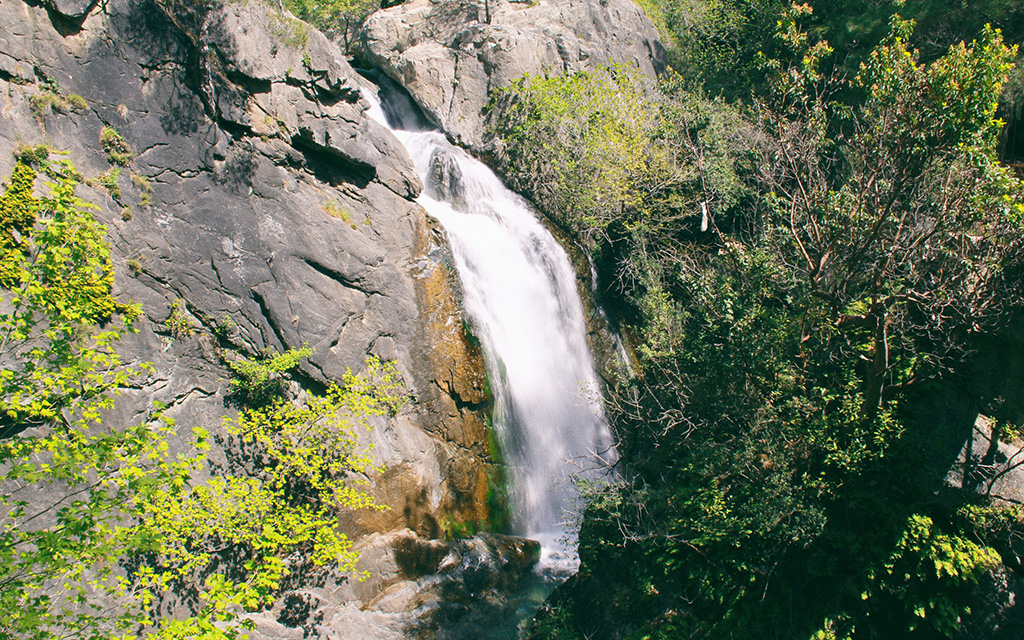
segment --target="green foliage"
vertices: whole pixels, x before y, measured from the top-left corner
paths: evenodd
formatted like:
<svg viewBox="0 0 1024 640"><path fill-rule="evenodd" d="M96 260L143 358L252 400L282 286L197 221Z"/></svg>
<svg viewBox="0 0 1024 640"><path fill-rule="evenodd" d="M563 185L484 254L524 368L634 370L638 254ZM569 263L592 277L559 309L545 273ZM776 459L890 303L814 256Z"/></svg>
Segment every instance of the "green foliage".
<svg viewBox="0 0 1024 640"><path fill-rule="evenodd" d="M340 36L344 47L348 51L354 43L354 36L366 18L379 7L379 3L369 0L285 0L284 6L294 15L327 34Z"/></svg>
<svg viewBox="0 0 1024 640"><path fill-rule="evenodd" d="M71 94L67 96L68 104L72 110L81 111L88 108L88 102L81 96L77 94Z"/></svg>
<svg viewBox="0 0 1024 640"><path fill-rule="evenodd" d="M725 104L687 93L675 102L640 77L634 68L622 66L566 76L521 79L496 94L491 106L492 130L505 142L503 162L508 177L554 215L560 224L595 245L633 234L653 243L684 231L700 218L701 205L715 209L734 203L743 193L730 161L730 141L722 135L728 122L736 116ZM669 78L664 88L670 92L678 90L678 78Z"/></svg>
<svg viewBox="0 0 1024 640"><path fill-rule="evenodd" d="M117 593L112 572L130 518L123 508L133 495L153 482L171 482L189 465L166 457L167 427L158 421L116 429L104 428L99 421L120 388L146 368L124 366L112 346L128 327L115 321L116 314L129 323L139 312L111 297L112 271L103 228L91 216L92 207L75 196L73 180L51 183L47 197L34 196L35 171L19 162L0 202L5 242L2 250L4 306L0 324L4 370L0 380L0 419L5 437L0 445L0 627L23 638L50 638L61 628L91 638L113 633L114 627L97 621L88 604L92 592ZM35 431L15 436L30 426Z"/></svg>
<svg viewBox="0 0 1024 640"><path fill-rule="evenodd" d="M352 573L356 556L349 540L335 528L338 509L379 508L362 490L374 469L370 455L355 444L358 433L375 417L395 415L406 399L395 367L370 360L367 375L346 374L341 385L331 385L324 395L307 394L301 403L276 397L227 421L227 432L241 443L241 457L214 475L205 470L209 433L198 426L188 438L158 407L136 424L104 424L119 392L149 370L148 365L125 366L113 348L139 310L113 299L109 249L90 205L74 196L73 167L55 167L59 179L44 198L35 194L36 172L19 162L0 201L3 308L0 317L3 369L0 384L0 624L4 637L38 640L73 637L92 639L119 637L236 639L252 626L244 616L273 602L290 571ZM195 606L184 619L162 619L164 598L171 591Z"/></svg>
<svg viewBox="0 0 1024 640"><path fill-rule="evenodd" d="M120 201L122 197L122 193L120 185L121 167L112 167L93 179L88 180L90 185L103 187L114 200Z"/></svg>
<svg viewBox="0 0 1024 640"><path fill-rule="evenodd" d="M296 49L303 49L306 45L308 41L308 25L300 21L285 15L272 14L268 25L268 29L271 34L280 41L287 46Z"/></svg>
<svg viewBox="0 0 1024 640"><path fill-rule="evenodd" d="M164 320L164 325L174 338L183 339L193 335L194 328L184 300L180 298L176 298L170 303L168 317Z"/></svg>
<svg viewBox="0 0 1024 640"><path fill-rule="evenodd" d="M332 217L339 219L347 223L352 229L358 229L358 226L351 220L351 215L347 208L334 202L335 201L327 200L321 206L321 208Z"/></svg>
<svg viewBox="0 0 1024 640"><path fill-rule="evenodd" d="M15 148L14 155L19 163L27 165L33 169L39 171L54 180L75 183L85 182L84 176L68 161L61 158L67 152L60 152L47 143L32 146L19 143ZM57 156L56 160L51 158Z"/></svg>
<svg viewBox="0 0 1024 640"><path fill-rule="evenodd" d="M203 581L205 604L189 623L216 629L223 620L236 624L243 612L259 610L274 601L284 576L300 568L308 577L315 572L353 572L358 556L348 538L337 530L337 513L340 509L381 508L364 491L368 474L378 472L369 453L357 448L358 430L368 428L371 417L390 415L395 408L394 388L378 379L348 373L342 386L332 384L324 396L310 394L301 405L277 397L263 407L242 410L237 419L227 421L227 431L239 439L245 453L257 463L243 475L214 477L179 491L152 492L142 506L145 515L137 535L160 543L156 562L138 573L139 586L145 599L168 586L168 581L190 577L192 583ZM244 580L230 579L209 569L225 548L244 561ZM178 621L160 621L158 638L176 638L189 630ZM380 364L370 368L381 374Z"/></svg>
<svg viewBox="0 0 1024 640"><path fill-rule="evenodd" d="M723 92L731 96L745 95L760 81L757 64L759 54L773 51L773 38L776 21L788 3L777 0L648 0L652 8L644 7L648 14L657 16L655 22L661 32L668 36L670 64L691 83L703 85L716 93Z"/></svg>
<svg viewBox="0 0 1024 640"><path fill-rule="evenodd" d="M0 410L9 421L20 422L50 421L58 418L63 410L94 412L93 398L119 385L124 378L120 361L111 346L125 329L110 321L117 315L129 322L139 314L136 308L117 302L111 295L113 271L104 237L105 230L90 214L94 208L74 195L75 182L66 179L50 185L48 197L34 196L35 170L19 162L0 202L0 216L3 227L0 248L0 285L6 290L4 314L0 315L0 342L3 346L5 367L0 379ZM90 326L109 324L101 331L89 331Z"/></svg>
<svg viewBox="0 0 1024 640"><path fill-rule="evenodd" d="M150 179L144 175L132 172L131 177L133 185L139 190L138 199L138 205L143 208L148 208L152 203L152 185Z"/></svg>
<svg viewBox="0 0 1024 640"><path fill-rule="evenodd" d="M110 164L122 167L127 167L131 162L133 155L131 148L123 138L120 133L113 128L105 125L102 129L99 139L100 144L107 156L108 161Z"/></svg>
<svg viewBox="0 0 1024 640"><path fill-rule="evenodd" d="M656 105L649 101L638 74L622 67L601 70L594 74L580 72L569 76L526 78L518 80L509 88L498 93L496 108L500 114L496 131L505 140L512 154L510 165L520 180L537 176L542 165L551 168L553 179L540 195L552 210L560 212L575 230L604 226L626 206L632 207L640 197L635 186L642 172L649 172L654 161L650 132L655 127Z"/></svg>
<svg viewBox="0 0 1024 640"><path fill-rule="evenodd" d="M56 153L56 150L48 144L43 144L32 146L21 144L20 143L15 147L14 154L15 158L21 163L29 166L38 168L46 166L50 155Z"/></svg>
<svg viewBox="0 0 1024 640"><path fill-rule="evenodd" d="M235 376L230 382L232 391L244 405L258 406L264 404L282 393L287 382L286 374L297 367L301 360L313 354L312 348L305 346L299 349L291 348L282 353L278 353L268 350L262 357L254 359L238 354L233 358L226 360L226 364Z"/></svg>
<svg viewBox="0 0 1024 640"><path fill-rule="evenodd" d="M81 96L77 94L65 95L58 90L55 85L44 85L43 92L29 97L30 108L41 125L44 121L46 116L54 112L83 111L88 108L88 102Z"/></svg>
<svg viewBox="0 0 1024 640"><path fill-rule="evenodd" d="M960 631L962 618L970 613L972 605L977 607L976 587L986 574L1001 564L1001 558L994 549L976 544L969 532L958 532L948 535L939 530L932 518L920 515L912 515L893 553L878 570L869 574L869 587L861 596L868 610L865 616L869 622L893 631L898 629L908 633L925 627L943 637L953 637Z"/></svg>
<svg viewBox="0 0 1024 640"><path fill-rule="evenodd" d="M133 183L138 189L144 193L151 193L152 189L151 181L147 176L133 172L131 177Z"/></svg>
<svg viewBox="0 0 1024 640"><path fill-rule="evenodd" d="M216 321L210 332L221 341L230 341L238 329L237 324L226 314Z"/></svg>
<svg viewBox="0 0 1024 640"><path fill-rule="evenodd" d="M995 161L996 105L1015 53L991 28L925 64L909 44L913 25L893 19L889 36L868 54L855 77L837 73L830 44L802 29L814 16L805 5L782 10L744 12L734 32L765 29L764 16L771 12L774 37L761 56L741 54L760 69L757 100L730 108L706 99L687 81L669 78L658 91L625 81L620 70L565 78L523 79L497 98L491 112L511 176L570 230L590 241L599 275L636 344L637 369L613 383L607 397L609 417L620 441L625 479L591 492L580 532L581 571L534 624L530 637L661 638L809 637L832 638L958 637L969 625L984 626L1002 592L996 573L1013 570L1000 559L1024 534L1019 515L941 485L945 469L931 468L936 436L920 418L923 394L964 360L972 332L994 325L1020 285L1004 275L1021 247L1024 194L1020 181ZM967 504L975 501L1001 525L991 529ZM702 10L727 10L725 3L704 3ZM623 103L644 103L635 118Z"/></svg>
<svg viewBox="0 0 1024 640"><path fill-rule="evenodd" d="M731 98L747 98L751 93L762 94L767 87L760 63L764 56L775 58L780 55L779 42L775 39L777 22L797 4L778 0L644 0L639 4L658 29L668 50L670 63L691 87L700 86L714 95L723 94ZM828 61L852 77L876 44L886 36L893 15L897 13L919 24L910 44L923 50L924 60L932 60L943 55L949 47L975 36L988 24L1001 29L1012 42L1020 43L1020 33L1024 33L1024 13L1017 2L1006 0L967 0L953 4L944 0L872 0L864 3L846 0L816 0L804 6L813 5L815 11L802 14L797 27L820 41L829 41L835 49Z"/></svg>

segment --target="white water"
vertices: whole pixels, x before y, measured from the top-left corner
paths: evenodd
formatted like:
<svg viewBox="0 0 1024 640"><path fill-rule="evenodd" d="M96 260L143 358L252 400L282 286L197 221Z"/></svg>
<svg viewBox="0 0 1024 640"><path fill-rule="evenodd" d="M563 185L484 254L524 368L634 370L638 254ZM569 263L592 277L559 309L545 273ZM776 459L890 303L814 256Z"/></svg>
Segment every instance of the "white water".
<svg viewBox="0 0 1024 640"><path fill-rule="evenodd" d="M600 404L594 366L587 341L584 313L577 289L576 276L568 256L522 198L507 189L487 167L452 145L437 131L391 129L408 150L426 187L418 201L447 231L463 290L465 311L484 346L495 402L494 425L507 466L516 533L542 541L542 563L552 568L570 570L576 565L575 546L567 521L579 498L574 477L601 477L615 457L612 441ZM417 129L413 115L391 106L391 121L404 129ZM372 91L363 92L372 105L369 115L385 126L389 126Z"/></svg>

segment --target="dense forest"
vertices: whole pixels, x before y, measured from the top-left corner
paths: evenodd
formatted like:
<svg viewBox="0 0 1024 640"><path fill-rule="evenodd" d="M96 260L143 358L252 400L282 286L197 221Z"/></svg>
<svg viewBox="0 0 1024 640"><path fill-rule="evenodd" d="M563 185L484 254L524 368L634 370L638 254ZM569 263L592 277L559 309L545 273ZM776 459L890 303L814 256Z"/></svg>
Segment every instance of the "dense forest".
<svg viewBox="0 0 1024 640"><path fill-rule="evenodd" d="M1015 499L1000 499L992 487L1011 465L997 455L999 441L1019 438L1020 405L984 384L1000 374L978 369L978 351L1019 322L1024 194L1019 176L1008 166L1018 131L999 117L1018 118L1022 75L1014 64L1024 13L1014 2L896 2L788 4L769 0L700 2L649 0L642 5L662 30L672 65L656 87L625 67L563 77L528 77L494 97L490 121L501 143L496 156L512 182L590 250L600 277L601 293L636 346L636 362L611 383L607 403L622 455L619 482L591 488L580 531L581 571L556 592L529 629L530 638L794 638L1013 637L1024 623L1014 595L1020 592L1024 525ZM991 418L990 442L957 462L979 410Z"/></svg>

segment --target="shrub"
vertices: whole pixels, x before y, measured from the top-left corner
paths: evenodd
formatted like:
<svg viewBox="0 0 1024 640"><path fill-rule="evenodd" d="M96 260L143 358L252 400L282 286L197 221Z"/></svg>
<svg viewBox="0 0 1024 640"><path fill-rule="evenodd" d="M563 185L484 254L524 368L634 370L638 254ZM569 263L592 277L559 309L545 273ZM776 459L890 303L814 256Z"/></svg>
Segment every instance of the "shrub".
<svg viewBox="0 0 1024 640"><path fill-rule="evenodd" d="M301 360L313 354L313 348L306 346L299 349L291 348L282 353L276 353L270 348L259 358L249 358L240 354L225 362L235 376L230 382L233 393L241 404L249 406L261 406L282 393L288 380L287 373L295 368Z"/></svg>
<svg viewBox="0 0 1024 640"><path fill-rule="evenodd" d="M165 327L169 330L172 336L179 339L191 336L194 330L185 302L182 298L177 298L170 303L170 312L167 318L164 322Z"/></svg>
<svg viewBox="0 0 1024 640"><path fill-rule="evenodd" d="M112 167L93 180L90 180L90 184L102 186L115 200L120 200L122 196L119 180L122 170L118 167Z"/></svg>
<svg viewBox="0 0 1024 640"><path fill-rule="evenodd" d="M29 97L30 106L37 120L41 125L47 116L54 111L81 111L88 108L88 102L81 96L77 94L66 96L59 93L55 87L51 90L47 88L41 93Z"/></svg>
<svg viewBox="0 0 1024 640"><path fill-rule="evenodd" d="M113 165L127 167L132 159L132 152L130 147L120 134L113 128L109 126L104 126L101 132L99 139L100 144L107 155L108 162Z"/></svg>

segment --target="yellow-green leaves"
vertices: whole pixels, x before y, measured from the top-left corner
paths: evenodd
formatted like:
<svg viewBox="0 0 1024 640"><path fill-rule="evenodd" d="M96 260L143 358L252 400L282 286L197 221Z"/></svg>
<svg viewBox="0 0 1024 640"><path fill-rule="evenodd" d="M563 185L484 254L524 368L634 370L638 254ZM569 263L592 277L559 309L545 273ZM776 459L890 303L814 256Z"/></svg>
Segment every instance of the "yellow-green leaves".
<svg viewBox="0 0 1024 640"><path fill-rule="evenodd" d="M113 271L102 227L92 216L93 207L75 195L74 169L66 161L70 171L49 171L55 178L46 197L35 196L36 172L26 164L18 163L6 193L0 199L0 289L5 304L0 312L0 358L5 368L0 380L0 412L14 422L46 423L58 418L62 409L71 409L78 419L91 422L108 401L105 393L122 385L133 372L123 366L111 346L126 328L110 320L116 316L129 324L139 311L112 298Z"/></svg>
<svg viewBox="0 0 1024 640"><path fill-rule="evenodd" d="M125 366L114 347L139 310L112 297L113 274L104 229L92 216L93 207L75 196L76 170L66 161L48 162L48 153L34 158L54 181L45 196L37 195L36 172L20 162L0 200L0 479L0 637L37 640L73 637L92 640L126 637L236 639L250 626L243 614L266 606L277 597L284 576L298 567L341 573L353 571L357 557L350 540L337 530L338 511L353 508L381 508L361 488L375 469L370 455L356 441L372 419L395 415L407 397L395 367L370 359L365 375L347 374L324 395L305 394L301 402L283 396L286 373L313 351L307 348L233 361L229 366L239 377L233 388L253 402L228 424L226 436L236 443L215 471L207 462L212 425L192 425L190 439L158 405L139 422L106 424L120 389L153 369L148 365ZM168 591L196 603L185 619L160 619ZM169 328L180 334L191 329L183 304L176 300Z"/></svg>
<svg viewBox="0 0 1024 640"><path fill-rule="evenodd" d="M496 97L500 119L498 130L513 157L513 170L522 173L541 172L552 179L552 203L571 221L583 220L583 228L601 228L620 215L624 208L636 208L644 197L640 182L658 160L652 137L657 127L658 110L638 72L624 66L554 77L523 77Z"/></svg>
<svg viewBox="0 0 1024 640"><path fill-rule="evenodd" d="M917 52L907 44L914 23L894 16L889 35L861 66L855 84L869 93L864 116L877 127L889 131L889 136L905 147L905 154L956 152L968 147L992 148L1002 126L994 115L1003 84L1008 79L1017 48L1005 46L998 30L986 27L978 39L968 44L961 42L951 47L945 55L929 65L919 64Z"/></svg>
<svg viewBox="0 0 1024 640"><path fill-rule="evenodd" d="M931 517L916 514L911 516L894 552L879 570L872 572L869 587L862 596L868 608L868 616L888 622L890 630L908 632L924 628L945 637L953 637L960 628L961 618L970 612L970 606L979 597L974 588L985 573L997 567L1002 560L994 549L976 543L969 532L942 532Z"/></svg>
<svg viewBox="0 0 1024 640"><path fill-rule="evenodd" d="M167 575L195 582L205 580L204 604L193 620L208 638L231 638L215 635L217 629L236 633L246 611L254 611L274 601L282 579L299 565L306 571L354 572L358 557L351 540L337 530L337 514L344 509L386 509L359 487L376 471L371 454L358 445L359 432L368 429L372 418L395 414L406 398L396 368L370 357L365 375L345 374L341 385L332 384L324 395L306 394L301 402L288 399L282 393L270 394L263 405L244 408L237 417L226 421L227 432L237 439L237 460L229 473L173 490L155 492L141 506L143 515L139 526L148 536L159 539L159 557L142 586L151 591L163 590ZM306 348L279 354L268 353L261 364L248 359L240 371L284 374L313 350ZM245 560L243 572L234 572L235 581L211 572L224 552ZM152 637L166 640L183 637L184 628L173 622L161 621Z"/></svg>
<svg viewBox="0 0 1024 640"><path fill-rule="evenodd" d="M298 349L289 349L282 353L267 352L256 358L251 358L238 354L226 360L227 367L236 375L230 382L231 388L243 405L259 406L280 395L286 382L286 374L297 366L301 360L313 354L313 350L307 346Z"/></svg>
<svg viewBox="0 0 1024 640"><path fill-rule="evenodd" d="M492 102L492 125L503 143L501 160L516 187L526 191L559 223L594 245L606 239L631 236L658 243L695 227L707 232L719 211L736 200L743 190L734 170L735 154L728 129L736 114L726 104L682 91L683 81L677 76L666 75L659 86L632 67L622 65L563 76L525 77L496 93ZM638 261L629 261L627 278L640 278Z"/></svg>

